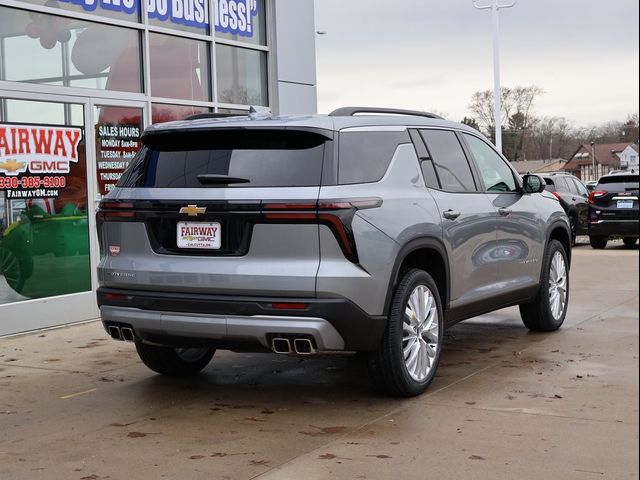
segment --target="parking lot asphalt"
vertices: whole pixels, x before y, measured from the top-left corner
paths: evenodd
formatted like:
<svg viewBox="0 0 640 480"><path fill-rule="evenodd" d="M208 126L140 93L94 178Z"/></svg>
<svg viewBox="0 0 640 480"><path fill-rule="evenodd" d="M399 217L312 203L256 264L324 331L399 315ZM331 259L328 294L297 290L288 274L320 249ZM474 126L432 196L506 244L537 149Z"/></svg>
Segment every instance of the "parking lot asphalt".
<svg viewBox="0 0 640 480"><path fill-rule="evenodd" d="M189 379L167 379L154 374L140 363L132 344L111 341L97 322L0 339L0 479L253 479L425 479L429 478L518 479L638 479L639 322L638 248L629 250L614 242L605 250L593 250L585 243L574 248L571 275L571 296L567 320L560 331L548 334L529 333L521 323L517 308L510 308L461 323L448 332L439 373L426 395L405 401L381 396L369 386L361 358L304 359L267 355L218 352L202 375Z"/></svg>

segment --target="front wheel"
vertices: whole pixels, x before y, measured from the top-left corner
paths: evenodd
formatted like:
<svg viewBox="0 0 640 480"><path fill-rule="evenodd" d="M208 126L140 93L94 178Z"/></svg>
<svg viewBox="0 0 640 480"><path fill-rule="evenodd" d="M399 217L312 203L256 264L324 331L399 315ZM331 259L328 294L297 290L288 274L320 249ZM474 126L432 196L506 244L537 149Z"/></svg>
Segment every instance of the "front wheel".
<svg viewBox="0 0 640 480"><path fill-rule="evenodd" d="M595 249L604 249L606 246L608 242L608 238L607 237L595 236L590 236L589 239L591 247Z"/></svg>
<svg viewBox="0 0 640 480"><path fill-rule="evenodd" d="M369 371L374 383L392 395L408 397L418 395L425 391L434 378L439 362L442 348L443 326L443 311L437 286L431 276L423 270L411 269L402 272L399 284L393 297L387 327L378 350L369 355Z"/></svg>
<svg viewBox="0 0 640 480"><path fill-rule="evenodd" d="M566 252L562 244L556 240L551 240L544 256L542 278L539 290L533 301L519 306L522 320L526 327L533 331L553 331L559 329L566 316L569 297L569 272Z"/></svg>
<svg viewBox="0 0 640 480"><path fill-rule="evenodd" d="M197 373L207 366L215 353L215 349L205 348L176 348L146 344L141 342L136 342L136 349L140 358L147 367L156 372L164 375L173 376L189 376Z"/></svg>

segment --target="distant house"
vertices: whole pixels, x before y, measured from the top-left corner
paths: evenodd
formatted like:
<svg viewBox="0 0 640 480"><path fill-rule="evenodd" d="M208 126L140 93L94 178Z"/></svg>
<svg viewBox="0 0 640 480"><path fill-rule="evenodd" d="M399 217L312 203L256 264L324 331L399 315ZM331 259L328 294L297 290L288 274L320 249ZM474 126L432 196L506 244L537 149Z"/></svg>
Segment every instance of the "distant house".
<svg viewBox="0 0 640 480"><path fill-rule="evenodd" d="M619 154L620 162L621 169L625 170L639 172L639 152L638 145L629 145Z"/></svg>
<svg viewBox="0 0 640 480"><path fill-rule="evenodd" d="M510 162L519 174L531 173L545 173L561 171L567 162L565 159L554 159L552 160L538 160L516 161Z"/></svg>
<svg viewBox="0 0 640 480"><path fill-rule="evenodd" d="M588 144L582 144L562 169L573 174L585 182L597 180L601 176L606 174L613 170L621 169L621 154L629 147L634 148L634 143L611 143L609 144L595 144L593 147L595 154L596 172L593 172L592 160L592 146ZM637 163L637 150L635 160ZM629 154L624 158L630 158Z"/></svg>

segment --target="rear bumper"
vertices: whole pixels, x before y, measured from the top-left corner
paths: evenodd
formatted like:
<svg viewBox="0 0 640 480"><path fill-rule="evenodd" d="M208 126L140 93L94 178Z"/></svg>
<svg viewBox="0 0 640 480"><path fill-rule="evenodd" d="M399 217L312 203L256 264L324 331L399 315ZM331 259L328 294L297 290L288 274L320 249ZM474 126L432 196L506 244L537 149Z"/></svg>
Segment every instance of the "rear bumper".
<svg viewBox="0 0 640 480"><path fill-rule="evenodd" d="M345 299L245 297L139 291L107 288L99 288L97 293L103 324L131 325L137 337L147 342L180 346L208 343L224 349L226 344L232 349L241 344L258 344L264 348L269 348L272 337L279 335L313 337L318 350L337 351L369 351L377 348L386 326L386 318L368 315L356 305ZM273 303L303 303L307 305L305 309L274 309Z"/></svg>
<svg viewBox="0 0 640 480"><path fill-rule="evenodd" d="M596 236L614 236L623 237L628 236L635 237L639 236L640 229L639 226L640 224L638 220L598 220L597 222L589 223L589 235Z"/></svg>

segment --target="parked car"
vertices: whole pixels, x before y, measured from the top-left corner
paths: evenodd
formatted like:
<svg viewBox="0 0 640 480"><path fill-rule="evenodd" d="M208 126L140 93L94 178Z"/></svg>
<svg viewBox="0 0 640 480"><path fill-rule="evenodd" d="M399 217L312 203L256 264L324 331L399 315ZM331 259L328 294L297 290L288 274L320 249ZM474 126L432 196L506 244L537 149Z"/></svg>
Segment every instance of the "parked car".
<svg viewBox="0 0 640 480"><path fill-rule="evenodd" d="M538 175L525 175L522 179L486 139L473 129L427 113L385 109L346 107L327 115L275 116L253 109L248 117L207 118L150 126L142 137L143 146L117 185L100 204L98 228L102 251L97 296L105 329L115 339L133 341L141 359L151 370L168 375L190 375L204 368L218 349L305 355L328 353L366 352L373 382L394 395L409 396L422 393L433 380L442 352L444 330L459 321L511 305L518 305L525 326L534 331L554 331L562 325L568 308L571 230L565 213Z"/></svg>
<svg viewBox="0 0 640 480"><path fill-rule="evenodd" d="M589 192L593 191L595 188L597 184L597 181L591 181L585 183L585 186Z"/></svg>
<svg viewBox="0 0 640 480"><path fill-rule="evenodd" d="M562 207L567 214L570 222L572 235L572 244L574 244L576 235L588 235L588 198L589 192L583 183L576 177L567 173L561 172L542 175L546 185L546 190L552 193L559 201Z"/></svg>
<svg viewBox="0 0 640 480"><path fill-rule="evenodd" d="M637 242L639 235L639 174L625 174L617 173L607 175L600 178L595 189L589 195L589 236L591 246L596 249L604 249L611 238L621 238L626 246L631 247Z"/></svg>

